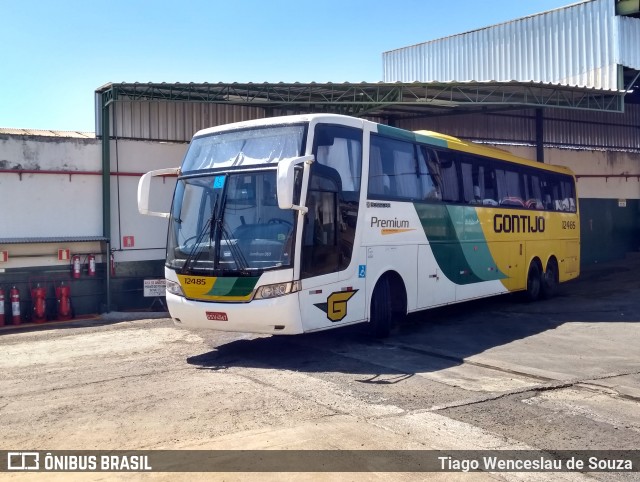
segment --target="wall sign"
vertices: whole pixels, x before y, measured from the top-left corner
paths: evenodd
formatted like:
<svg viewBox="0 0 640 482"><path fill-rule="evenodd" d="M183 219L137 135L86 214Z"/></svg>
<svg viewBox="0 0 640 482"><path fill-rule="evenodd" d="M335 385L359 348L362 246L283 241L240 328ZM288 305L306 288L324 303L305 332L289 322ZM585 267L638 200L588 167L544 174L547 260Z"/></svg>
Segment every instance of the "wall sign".
<svg viewBox="0 0 640 482"><path fill-rule="evenodd" d="M166 279L144 279L143 292L144 290L144 297L161 297L165 296L166 283Z"/></svg>

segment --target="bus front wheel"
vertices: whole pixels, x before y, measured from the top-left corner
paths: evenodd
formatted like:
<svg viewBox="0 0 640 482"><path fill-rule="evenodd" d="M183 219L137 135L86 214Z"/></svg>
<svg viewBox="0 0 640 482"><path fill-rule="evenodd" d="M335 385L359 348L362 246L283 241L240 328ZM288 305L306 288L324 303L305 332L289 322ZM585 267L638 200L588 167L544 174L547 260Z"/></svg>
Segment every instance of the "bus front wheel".
<svg viewBox="0 0 640 482"><path fill-rule="evenodd" d="M372 336L379 338L383 338L389 336L393 325L393 315L391 297L391 288L388 276L383 276L376 285L372 294L371 303L371 307L369 325L369 331Z"/></svg>

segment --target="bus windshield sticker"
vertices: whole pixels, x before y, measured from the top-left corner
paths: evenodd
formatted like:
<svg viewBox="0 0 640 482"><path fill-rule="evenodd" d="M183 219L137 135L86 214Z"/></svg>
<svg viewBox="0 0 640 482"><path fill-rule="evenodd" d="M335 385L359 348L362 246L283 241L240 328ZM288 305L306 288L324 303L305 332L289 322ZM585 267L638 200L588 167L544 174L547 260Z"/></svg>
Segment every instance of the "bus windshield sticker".
<svg viewBox="0 0 640 482"><path fill-rule="evenodd" d="M213 187L215 189L220 189L224 187L225 179L225 175L215 176Z"/></svg>

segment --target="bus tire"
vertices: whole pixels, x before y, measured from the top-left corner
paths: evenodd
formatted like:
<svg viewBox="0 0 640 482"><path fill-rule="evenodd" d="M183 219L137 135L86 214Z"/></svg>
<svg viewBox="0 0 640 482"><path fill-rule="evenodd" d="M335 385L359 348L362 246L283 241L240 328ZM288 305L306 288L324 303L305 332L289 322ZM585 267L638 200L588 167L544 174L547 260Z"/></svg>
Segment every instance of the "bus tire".
<svg viewBox="0 0 640 482"><path fill-rule="evenodd" d="M541 275L541 271L539 266L537 262L533 261L530 265L527 278L526 295L526 299L529 301L535 301L539 299L541 294L542 279Z"/></svg>
<svg viewBox="0 0 640 482"><path fill-rule="evenodd" d="M369 331L371 335L377 338L384 338L389 336L393 325L393 315L391 299L391 290L388 276L383 276L376 285L373 291L371 299L371 305L369 325Z"/></svg>
<svg viewBox="0 0 640 482"><path fill-rule="evenodd" d="M542 278L541 290L541 294L542 298L547 299L551 298L557 294L558 287L559 283L559 272L557 262L553 257L547 264L547 268Z"/></svg>

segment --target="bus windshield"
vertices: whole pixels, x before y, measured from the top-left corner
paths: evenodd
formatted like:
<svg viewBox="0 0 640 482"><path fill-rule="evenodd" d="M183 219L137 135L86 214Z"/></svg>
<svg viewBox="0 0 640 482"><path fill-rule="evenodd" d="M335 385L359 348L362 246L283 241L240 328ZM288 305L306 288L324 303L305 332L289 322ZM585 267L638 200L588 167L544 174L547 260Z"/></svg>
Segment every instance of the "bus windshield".
<svg viewBox="0 0 640 482"><path fill-rule="evenodd" d="M167 266L183 274L215 275L230 274L256 275L267 269L290 267L292 262L292 247L295 219L293 210L283 210L278 207L276 188L276 171L272 169L267 171L252 171L248 173L215 174L179 179L177 186L170 221L168 241Z"/></svg>
<svg viewBox="0 0 640 482"><path fill-rule="evenodd" d="M191 143L182 165L182 172L186 173L205 169L271 163L277 163L280 159L301 156L305 125L288 125L240 130L213 134L194 138Z"/></svg>

